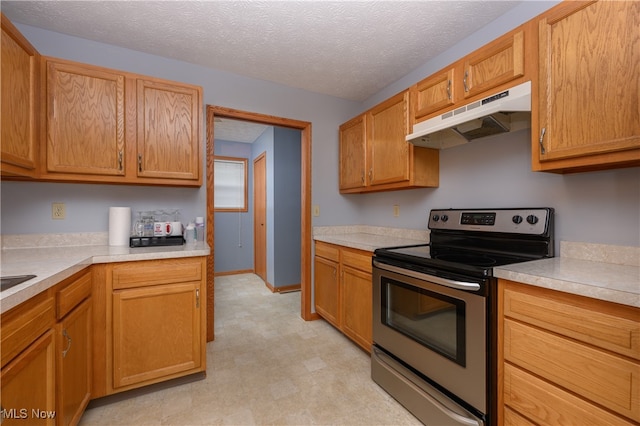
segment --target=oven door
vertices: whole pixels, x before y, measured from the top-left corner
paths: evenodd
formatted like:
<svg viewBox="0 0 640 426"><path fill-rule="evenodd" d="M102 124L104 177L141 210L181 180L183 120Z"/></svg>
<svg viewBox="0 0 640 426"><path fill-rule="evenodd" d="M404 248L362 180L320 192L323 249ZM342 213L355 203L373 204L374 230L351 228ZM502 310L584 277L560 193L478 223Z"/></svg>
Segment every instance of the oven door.
<svg viewBox="0 0 640 426"><path fill-rule="evenodd" d="M484 283L479 279L470 282L446 279L403 268L374 259L373 266L373 343L383 349L436 384L482 413L487 414L487 298L480 290Z"/></svg>

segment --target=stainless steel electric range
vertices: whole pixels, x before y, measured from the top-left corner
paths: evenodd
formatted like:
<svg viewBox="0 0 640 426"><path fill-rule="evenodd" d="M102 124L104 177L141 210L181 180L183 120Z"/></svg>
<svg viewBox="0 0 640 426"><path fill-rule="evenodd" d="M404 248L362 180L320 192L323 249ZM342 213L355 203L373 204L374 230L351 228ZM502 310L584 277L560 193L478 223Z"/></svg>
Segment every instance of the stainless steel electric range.
<svg viewBox="0 0 640 426"><path fill-rule="evenodd" d="M554 245L553 234L554 211L550 208L514 208L510 209L453 209L431 210L429 218L430 244L377 249L373 259L373 323L372 379L427 425L485 425L494 423L496 394L496 279L492 276L495 267L553 256Z"/></svg>

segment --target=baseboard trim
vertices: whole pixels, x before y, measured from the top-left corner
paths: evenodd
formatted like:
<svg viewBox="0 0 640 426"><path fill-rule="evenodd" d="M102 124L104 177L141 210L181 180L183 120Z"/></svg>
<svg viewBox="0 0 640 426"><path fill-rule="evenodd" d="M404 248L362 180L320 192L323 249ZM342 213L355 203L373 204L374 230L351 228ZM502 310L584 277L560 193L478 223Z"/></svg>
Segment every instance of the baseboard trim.
<svg viewBox="0 0 640 426"><path fill-rule="evenodd" d="M275 287L271 284L265 280L265 284L268 289L273 293L286 293L298 291L301 291L301 284L296 284L287 286Z"/></svg>
<svg viewBox="0 0 640 426"><path fill-rule="evenodd" d="M245 270L226 271L222 272L214 272L214 277L217 276L221 276L234 275L250 273L254 273L254 269L247 269Z"/></svg>

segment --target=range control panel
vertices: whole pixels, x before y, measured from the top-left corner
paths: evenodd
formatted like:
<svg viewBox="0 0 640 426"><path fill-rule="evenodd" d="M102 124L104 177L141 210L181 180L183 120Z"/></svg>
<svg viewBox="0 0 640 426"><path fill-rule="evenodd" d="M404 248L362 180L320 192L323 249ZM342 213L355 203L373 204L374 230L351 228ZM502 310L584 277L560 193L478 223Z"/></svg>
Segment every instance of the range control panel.
<svg viewBox="0 0 640 426"><path fill-rule="evenodd" d="M540 235L546 234L552 224L554 210L550 208L519 208L513 209L445 209L431 210L429 220L429 229L472 231L509 233Z"/></svg>

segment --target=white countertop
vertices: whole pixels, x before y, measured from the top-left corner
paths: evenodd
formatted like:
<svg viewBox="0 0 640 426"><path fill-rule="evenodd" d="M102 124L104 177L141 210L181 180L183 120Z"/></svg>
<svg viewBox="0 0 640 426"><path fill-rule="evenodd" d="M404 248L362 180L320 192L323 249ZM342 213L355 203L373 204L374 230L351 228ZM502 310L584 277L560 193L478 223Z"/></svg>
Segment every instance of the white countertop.
<svg viewBox="0 0 640 426"><path fill-rule="evenodd" d="M640 307L640 266L623 265L579 259L556 257L557 258L546 259L503 266L493 269L496 277L555 290L636 307Z"/></svg>
<svg viewBox="0 0 640 426"><path fill-rule="evenodd" d="M627 247L560 241L561 257L521 263L493 268L496 277L564 292L636 307L640 307L640 249L636 247ZM408 234L401 232L389 232L383 228L354 226L352 227L325 227L319 235L314 232L315 240L373 252L377 248L426 243L428 242L428 234L423 240L416 239L416 234ZM421 238L421 234L417 234L417 238ZM613 262L628 263L619 264Z"/></svg>
<svg viewBox="0 0 640 426"><path fill-rule="evenodd" d="M36 248L3 248L1 252L0 267L2 276L9 276L33 274L35 278L15 286L0 293L0 314L5 312L92 264L175 258L205 256L209 255L210 251L208 245L201 243L192 245L132 248L124 246L92 245L88 246L71 246Z"/></svg>
<svg viewBox="0 0 640 426"><path fill-rule="evenodd" d="M411 239L394 236L369 234L367 233L354 233L352 234L324 235L313 236L315 240L348 247L372 252L378 248L409 245L418 244L426 244L428 241Z"/></svg>
<svg viewBox="0 0 640 426"><path fill-rule="evenodd" d="M400 228L392 228L362 225L348 225L346 226L336 226L314 227L313 232L313 237L315 241L320 241L343 246L371 252L378 248L420 244L425 244L429 242L429 232L424 230L416 230Z"/></svg>

